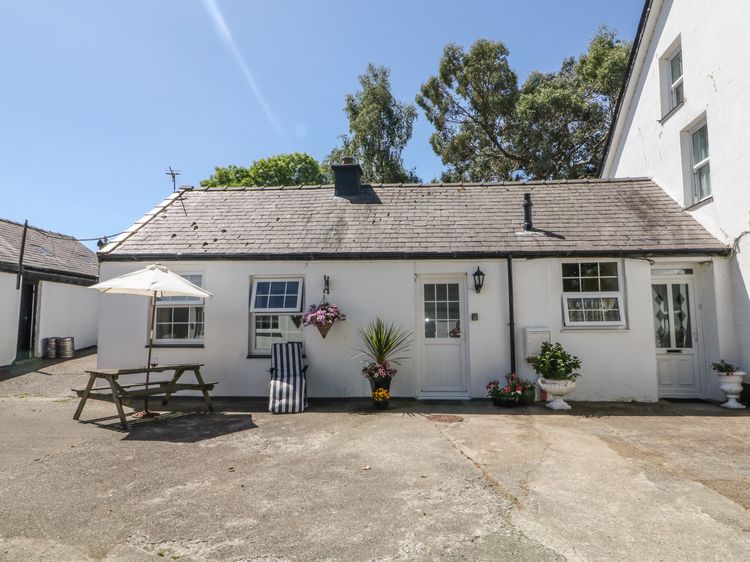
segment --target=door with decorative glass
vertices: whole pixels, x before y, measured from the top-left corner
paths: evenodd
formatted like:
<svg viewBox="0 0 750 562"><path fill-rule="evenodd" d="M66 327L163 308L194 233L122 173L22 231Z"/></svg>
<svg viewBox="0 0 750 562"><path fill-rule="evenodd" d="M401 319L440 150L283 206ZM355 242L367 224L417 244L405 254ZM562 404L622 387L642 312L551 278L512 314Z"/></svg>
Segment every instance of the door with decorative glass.
<svg viewBox="0 0 750 562"><path fill-rule="evenodd" d="M466 338L464 305L465 301L465 280L461 278L431 278L419 277L419 308L418 313L422 320L420 332L421 397L438 396L466 397L468 392L466 354Z"/></svg>
<svg viewBox="0 0 750 562"><path fill-rule="evenodd" d="M696 317L693 301L694 297L693 282L690 269L657 270L653 270L651 292L657 360L658 391L660 397L671 398L697 398L702 396L702 387L698 369Z"/></svg>

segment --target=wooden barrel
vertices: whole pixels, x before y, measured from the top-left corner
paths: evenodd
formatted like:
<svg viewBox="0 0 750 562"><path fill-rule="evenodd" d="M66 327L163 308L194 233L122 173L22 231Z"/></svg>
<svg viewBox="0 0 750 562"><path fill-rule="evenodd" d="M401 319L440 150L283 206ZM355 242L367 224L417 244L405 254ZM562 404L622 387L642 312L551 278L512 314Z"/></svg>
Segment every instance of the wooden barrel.
<svg viewBox="0 0 750 562"><path fill-rule="evenodd" d="M73 337L62 337L57 339L56 349L58 358L73 358L75 350Z"/></svg>
<svg viewBox="0 0 750 562"><path fill-rule="evenodd" d="M57 342L58 338L53 337L43 339L43 347L42 351L44 359L55 359L57 356Z"/></svg>

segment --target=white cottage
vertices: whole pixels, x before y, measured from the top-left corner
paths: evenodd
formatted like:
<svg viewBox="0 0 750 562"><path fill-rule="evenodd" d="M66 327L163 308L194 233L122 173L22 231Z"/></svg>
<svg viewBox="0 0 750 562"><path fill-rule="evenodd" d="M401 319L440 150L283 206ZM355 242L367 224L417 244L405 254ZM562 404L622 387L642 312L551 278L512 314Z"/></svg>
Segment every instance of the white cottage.
<svg viewBox="0 0 750 562"><path fill-rule="evenodd" d="M72 237L5 220L0 218L0 366L9 365L17 359L41 356L43 340L48 337L73 337L77 349L96 345L98 328L98 295L87 287L97 282L98 268L96 254Z"/></svg>
<svg viewBox="0 0 750 562"><path fill-rule="evenodd" d="M645 4L630 61L628 75L619 100L602 169L603 178L641 176L651 177L676 203L732 251L729 259L714 260L715 300L709 313L716 318L710 328L702 321L704 338L675 342L673 334L657 340L659 396L717 397L704 364L693 359L701 355L713 361L723 358L750 371L750 235L750 153L747 148L750 113L747 94L750 83L745 72L750 66L750 38L746 24L750 22L750 3L738 1L708 2L701 0L648 0ZM695 267L692 272L674 270L680 275L664 276L656 264L652 269L652 294L656 299L697 283ZM672 309L655 302L655 310L663 312L666 331ZM705 316L708 307L693 302L692 306Z"/></svg>
<svg viewBox="0 0 750 562"><path fill-rule="evenodd" d="M686 319L680 337L702 342L708 351L695 351L696 367L706 373L718 342L717 283L722 283L728 250L651 181L643 179L448 185L362 185L358 164L335 165L336 185L268 188L184 189L172 195L99 253L102 281L158 261L216 295L208 300L163 299L158 302L155 358L159 363L198 362L206 364L207 377L218 382L217 395L267 396L270 344L279 341L303 341L310 397L369 396L369 386L360 374L362 358L355 356L356 330L378 316L414 331L414 344L391 388L395 397L466 399L485 396L485 384L515 368L526 379L536 378L527 360L545 339L557 340L583 360L583 371L571 399L656 401L659 397L651 281L655 269L665 276L690 274L689 290L669 293ZM99 338L99 367L127 367L144 362L148 320L148 299L125 296L103 298ZM292 318L321 299L327 284L327 300L340 306L348 316L323 339L314 328L298 328ZM478 268L485 275L481 291L472 277ZM254 298L263 291L275 294L275 301Z"/></svg>

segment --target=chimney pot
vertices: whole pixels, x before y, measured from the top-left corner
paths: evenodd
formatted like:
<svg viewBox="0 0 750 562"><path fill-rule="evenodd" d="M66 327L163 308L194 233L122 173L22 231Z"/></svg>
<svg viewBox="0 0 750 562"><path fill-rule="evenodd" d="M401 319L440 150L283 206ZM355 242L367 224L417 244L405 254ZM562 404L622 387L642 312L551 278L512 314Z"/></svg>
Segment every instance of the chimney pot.
<svg viewBox="0 0 750 562"><path fill-rule="evenodd" d="M362 169L353 157L344 157L341 164L335 164L331 166L334 174L334 191L336 196L344 197L356 195L359 193L361 186Z"/></svg>

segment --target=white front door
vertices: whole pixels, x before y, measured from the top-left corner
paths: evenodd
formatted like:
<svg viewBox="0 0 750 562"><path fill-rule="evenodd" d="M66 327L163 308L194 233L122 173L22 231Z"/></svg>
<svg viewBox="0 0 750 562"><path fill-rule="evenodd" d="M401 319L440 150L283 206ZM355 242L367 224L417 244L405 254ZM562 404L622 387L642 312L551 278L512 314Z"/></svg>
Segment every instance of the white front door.
<svg viewBox="0 0 750 562"><path fill-rule="evenodd" d="M423 323L419 328L421 378L421 397L441 396L468 397L465 316L465 278L453 278L419 277L419 305L418 314Z"/></svg>
<svg viewBox="0 0 750 562"><path fill-rule="evenodd" d="M676 276L654 277L652 279L652 289L651 294L654 319L654 332L656 345L658 388L659 396L669 398L698 398L702 395L697 356L697 339L696 318L694 304L693 282L691 277Z"/></svg>

